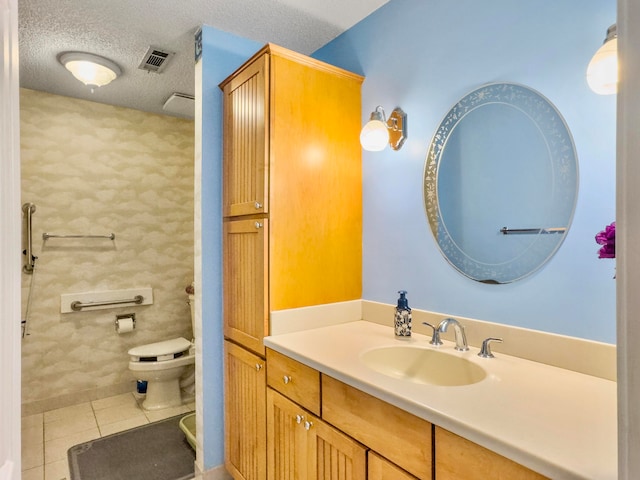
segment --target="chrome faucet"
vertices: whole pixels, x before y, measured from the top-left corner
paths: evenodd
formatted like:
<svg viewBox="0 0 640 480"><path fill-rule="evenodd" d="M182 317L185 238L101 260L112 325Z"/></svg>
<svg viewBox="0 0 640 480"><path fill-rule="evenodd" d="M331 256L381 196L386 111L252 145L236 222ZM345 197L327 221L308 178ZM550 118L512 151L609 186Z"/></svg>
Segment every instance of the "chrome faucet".
<svg viewBox="0 0 640 480"><path fill-rule="evenodd" d="M455 333L455 344L456 342L455 350L461 351L465 351L469 350L465 332L465 327L456 320L452 318L447 318L439 323L437 330L442 333L446 332L449 326L449 325L453 325Z"/></svg>

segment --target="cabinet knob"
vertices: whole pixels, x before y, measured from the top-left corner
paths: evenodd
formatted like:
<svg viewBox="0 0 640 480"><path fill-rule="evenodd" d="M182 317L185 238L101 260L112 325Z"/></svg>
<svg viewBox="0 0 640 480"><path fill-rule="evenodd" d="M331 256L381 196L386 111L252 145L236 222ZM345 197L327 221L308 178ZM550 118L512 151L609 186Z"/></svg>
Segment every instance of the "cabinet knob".
<svg viewBox="0 0 640 480"><path fill-rule="evenodd" d="M313 423L309 421L305 421L304 423L304 427L307 431L311 429L313 425Z"/></svg>
<svg viewBox="0 0 640 480"><path fill-rule="evenodd" d="M283 380L284 384L287 384L291 382L292 380L293 379L289 376L285 375L284 377L283 375Z"/></svg>
<svg viewBox="0 0 640 480"><path fill-rule="evenodd" d="M254 205L255 205L255 209L260 209L262 208L262 204L256 201Z"/></svg>
<svg viewBox="0 0 640 480"><path fill-rule="evenodd" d="M255 228L258 229L262 228L263 224L260 222L256 221L255 224Z"/></svg>
<svg viewBox="0 0 640 480"><path fill-rule="evenodd" d="M261 370L263 366L260 364L256 364L255 367L257 371L260 371Z"/></svg>
<svg viewBox="0 0 640 480"><path fill-rule="evenodd" d="M297 424L301 424L304 419L304 416L297 414L299 415L296 415L295 419Z"/></svg>

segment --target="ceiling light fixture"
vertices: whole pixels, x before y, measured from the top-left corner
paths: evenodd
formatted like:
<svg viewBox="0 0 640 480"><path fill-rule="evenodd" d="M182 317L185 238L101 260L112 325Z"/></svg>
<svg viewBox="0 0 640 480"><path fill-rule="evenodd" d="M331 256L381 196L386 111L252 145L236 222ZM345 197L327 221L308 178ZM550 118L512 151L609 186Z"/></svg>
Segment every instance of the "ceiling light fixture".
<svg viewBox="0 0 640 480"><path fill-rule="evenodd" d="M360 135L360 142L363 148L368 151L381 151L388 145L394 150L399 150L402 146L407 137L407 115L399 108L394 109L388 120L385 117L385 113L383 107L379 105L371 114L370 119L363 128Z"/></svg>
<svg viewBox="0 0 640 480"><path fill-rule="evenodd" d="M74 77L86 85L93 87L98 87L106 85L117 78L122 72L119 66L107 58L89 53L81 52L64 52L58 56L59 62L68 70L72 73Z"/></svg>
<svg viewBox="0 0 640 480"><path fill-rule="evenodd" d="M617 94L618 69L617 52L617 28L615 23L608 28L606 37L604 43L596 52L588 65L586 77L590 88L596 93L602 95Z"/></svg>

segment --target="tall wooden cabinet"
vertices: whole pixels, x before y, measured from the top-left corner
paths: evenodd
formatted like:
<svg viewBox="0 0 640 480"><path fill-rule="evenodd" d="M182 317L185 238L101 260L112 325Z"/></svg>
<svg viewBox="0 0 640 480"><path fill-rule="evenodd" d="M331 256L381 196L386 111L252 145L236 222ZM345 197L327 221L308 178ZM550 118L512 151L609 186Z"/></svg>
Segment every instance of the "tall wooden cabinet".
<svg viewBox="0 0 640 480"><path fill-rule="evenodd" d="M360 88L362 77L274 45L267 45L221 84L224 99L223 218L224 335L228 343L236 345L261 358L266 357L262 339L269 333L269 312L301 307L360 299L362 266L362 193L361 150L358 139L361 122ZM230 459L230 447L246 440L235 415L241 414L233 403L255 401L266 406L266 388L254 399L253 385L239 385L252 380L234 374L227 364L225 400L226 415L227 467L236 479L256 478L235 465L239 461ZM258 436L267 428L262 425L254 430Z"/></svg>

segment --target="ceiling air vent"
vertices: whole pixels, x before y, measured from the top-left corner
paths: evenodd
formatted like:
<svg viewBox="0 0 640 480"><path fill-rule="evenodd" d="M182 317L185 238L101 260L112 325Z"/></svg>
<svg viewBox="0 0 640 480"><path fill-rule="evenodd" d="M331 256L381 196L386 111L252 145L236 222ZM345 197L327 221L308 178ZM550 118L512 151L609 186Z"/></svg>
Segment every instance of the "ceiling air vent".
<svg viewBox="0 0 640 480"><path fill-rule="evenodd" d="M140 69L156 73L161 73L165 68L168 62L175 53L175 52L166 51L154 46L150 46L139 66Z"/></svg>

